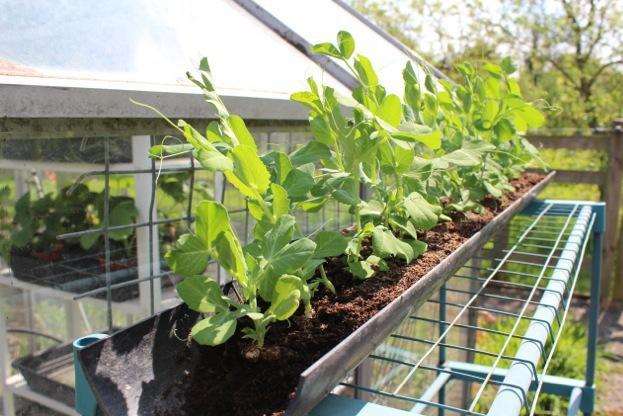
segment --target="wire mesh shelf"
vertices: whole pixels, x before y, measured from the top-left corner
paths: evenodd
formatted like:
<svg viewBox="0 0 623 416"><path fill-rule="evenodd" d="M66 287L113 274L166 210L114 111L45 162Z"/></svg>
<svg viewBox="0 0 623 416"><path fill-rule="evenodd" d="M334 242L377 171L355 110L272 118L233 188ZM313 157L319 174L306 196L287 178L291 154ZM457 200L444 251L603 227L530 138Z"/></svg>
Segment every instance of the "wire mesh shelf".
<svg viewBox="0 0 623 416"><path fill-rule="evenodd" d="M351 392L355 397L396 409L406 410L413 414L505 415L536 414L541 393L554 393L569 398L569 415L580 410L590 414L593 404L593 384L595 364L595 336L598 302L599 268L603 227L603 205L577 202L537 201L496 234L484 248L448 280L435 297L428 299L425 305L410 314L375 351L358 367L350 378L341 384L340 391ZM557 347L563 333L577 283L580 278L591 238L593 242L593 264L586 376L584 381L549 375Z"/></svg>

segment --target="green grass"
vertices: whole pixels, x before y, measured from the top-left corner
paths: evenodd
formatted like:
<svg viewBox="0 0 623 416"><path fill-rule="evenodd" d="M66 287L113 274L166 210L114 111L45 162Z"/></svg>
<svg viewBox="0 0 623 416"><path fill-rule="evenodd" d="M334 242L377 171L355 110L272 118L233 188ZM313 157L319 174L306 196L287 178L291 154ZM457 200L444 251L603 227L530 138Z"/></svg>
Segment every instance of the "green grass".
<svg viewBox="0 0 623 416"><path fill-rule="evenodd" d="M582 150L556 149L541 149L541 156L550 169L555 170L599 171L605 169L606 165L606 153L599 151L590 149ZM596 201L600 200L600 192L597 185L585 184L555 184L549 185L539 196L540 198L575 200L585 200ZM539 167L533 162L532 167Z"/></svg>
<svg viewBox="0 0 623 416"><path fill-rule="evenodd" d="M586 349L587 341L586 326L584 322L569 320L566 324L554 355L548 369L547 374L578 379L583 379L586 366ZM568 398L556 396L551 394L540 394L536 414L558 416L563 416L567 414ZM477 348L489 351L500 351L504 341L504 337L484 333L480 333L477 339ZM514 322L512 319L500 319L484 325L487 327L498 330L507 331L511 329ZM483 365L491 365L494 358L478 355L475 362ZM519 343L514 341L507 351L507 355L514 355ZM481 405L489 403L493 398L493 394L490 390L483 399ZM598 372L606 370L604 361L598 358L597 368ZM526 321L523 321L517 333L522 334L527 325ZM542 371L542 361L537 371ZM599 355L603 353L600 348ZM488 408L483 406L481 410ZM528 399L532 401L532 396Z"/></svg>
<svg viewBox="0 0 623 416"><path fill-rule="evenodd" d="M589 149L580 150L560 149L541 149L541 157L551 169L567 170L598 171L604 169L606 165L606 156L605 152ZM532 166L537 166L533 162Z"/></svg>

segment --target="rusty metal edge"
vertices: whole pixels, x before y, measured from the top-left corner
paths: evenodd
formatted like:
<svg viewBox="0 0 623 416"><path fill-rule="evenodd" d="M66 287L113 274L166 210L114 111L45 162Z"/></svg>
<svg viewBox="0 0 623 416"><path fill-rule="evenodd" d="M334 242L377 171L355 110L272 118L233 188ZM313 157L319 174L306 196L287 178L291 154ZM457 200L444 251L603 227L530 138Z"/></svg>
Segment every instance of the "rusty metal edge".
<svg viewBox="0 0 623 416"><path fill-rule="evenodd" d="M504 225L516 214L522 211L553 178L556 172L552 172L519 199L515 201L460 247L442 261L400 296L387 305L368 321L356 330L303 372L300 376L296 391L296 398L289 403L285 416L302 416L308 414L349 372L355 368L387 338L395 327L406 318L410 311L418 308L450 277L485 244L498 228Z"/></svg>

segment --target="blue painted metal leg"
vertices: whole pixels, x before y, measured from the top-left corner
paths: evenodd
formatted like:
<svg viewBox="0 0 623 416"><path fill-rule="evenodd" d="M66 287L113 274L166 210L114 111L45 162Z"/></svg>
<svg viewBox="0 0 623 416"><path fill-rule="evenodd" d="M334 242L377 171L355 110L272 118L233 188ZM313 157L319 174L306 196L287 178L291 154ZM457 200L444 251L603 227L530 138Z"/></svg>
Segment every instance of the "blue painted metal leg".
<svg viewBox="0 0 623 416"><path fill-rule="evenodd" d="M447 295L445 282L439 292L439 329L440 337L445 332L447 319L446 314L446 301ZM445 364L446 358L446 351L444 345L440 345L439 348L438 367L442 369ZM438 400L440 404L445 404L445 383L443 383L439 390L438 395ZM438 416L444 416L445 412L443 408L439 407L438 410ZM447 341L443 339L440 341L444 343ZM438 371L438 377L442 374Z"/></svg>
<svg viewBox="0 0 623 416"><path fill-rule="evenodd" d="M438 395L440 391L444 388L448 381L452 378L452 374L449 372L441 372L437 377L424 392L420 397L421 400L426 401L433 401L435 395ZM420 414L424 412L428 406L428 404L422 402L417 404L411 409L411 413Z"/></svg>
<svg viewBox="0 0 623 416"><path fill-rule="evenodd" d="M582 398L582 388L574 388L570 396L569 401L568 411L567 412L567 416L575 416L579 412L581 404Z"/></svg>
<svg viewBox="0 0 623 416"><path fill-rule="evenodd" d="M605 230L605 205L594 206L593 209L597 216L593 234L593 250L590 294L589 325L587 345L587 356L585 380L586 386L591 389L592 394L582 398L582 410L585 415L592 414L594 407L594 387L596 364L597 345L598 333L598 319L600 310L601 274L601 270L603 247L603 234Z"/></svg>
<svg viewBox="0 0 623 416"><path fill-rule="evenodd" d="M308 416L418 416L417 414L406 411L395 409L380 405L366 402L357 399L329 394Z"/></svg>
<svg viewBox="0 0 623 416"><path fill-rule="evenodd" d="M104 334L91 334L91 335L80 338L73 342L73 356L75 375L75 408L78 413L83 416L95 416L99 413L97 407L96 399L86 379L82 368L77 358L77 352L100 340L104 339L108 336Z"/></svg>

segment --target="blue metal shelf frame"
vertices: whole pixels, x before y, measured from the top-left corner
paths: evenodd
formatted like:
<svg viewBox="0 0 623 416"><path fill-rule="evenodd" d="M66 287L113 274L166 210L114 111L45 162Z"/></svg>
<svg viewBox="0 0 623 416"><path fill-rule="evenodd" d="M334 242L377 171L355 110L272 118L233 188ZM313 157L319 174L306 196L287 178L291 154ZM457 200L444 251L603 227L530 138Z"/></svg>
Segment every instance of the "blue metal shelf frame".
<svg viewBox="0 0 623 416"><path fill-rule="evenodd" d="M595 398L595 378L603 235L605 231L605 204L583 201L542 200L534 202L520 214L534 219L510 225L519 236L504 249L494 250L493 255L481 257L491 263L489 267L481 267L478 262L463 267L441 288L437 298L428 301L438 305L438 318L433 319L417 315L415 310L407 320L436 324L439 333L433 340L393 333L389 338L429 346L425 353L415 357L389 357L377 352L369 356L368 360L378 360L409 370L406 376L393 380L391 372L385 376L381 386L367 386L346 381L342 383L342 390L365 393L365 397L395 400L413 406L407 410L344 396L330 395L310 414L314 416L388 416L419 415L429 407L435 407L439 416L448 414L506 416L519 415L523 409L530 415L534 414L540 393L548 393L569 398L568 415L574 415L581 411L587 416L593 413ZM588 244L592 240L593 245L585 378L581 380L549 375L547 371L562 332ZM458 328L506 336L501 350L493 352L453 343L448 339L450 331ZM469 310L482 311L515 320L512 329L508 331L461 323L460 318ZM453 380L479 384L478 391L467 406L446 405L446 385ZM429 371L436 376L419 397L413 397L406 392L418 372ZM494 360L491 366L448 360L450 350L484 355ZM528 296L522 297L485 293L489 284L508 285L514 289L528 291ZM482 306L483 299L522 303L520 312ZM82 415L91 416L96 414L95 404L84 403L89 393L77 388ZM481 410L479 400L488 386L498 390L484 414ZM467 280L477 285L474 291L453 288L449 283L452 279ZM531 285L495 278L501 274L535 280ZM447 300L453 292L471 296L465 304ZM538 273L513 272L511 265L541 268ZM508 345L517 340L519 345L514 355L507 354ZM436 350L437 364L432 366L424 361ZM447 308L460 309L451 320ZM532 253L530 248L550 251L546 254ZM523 321L528 327L521 335L518 331ZM384 389L388 379L394 384L392 389ZM528 308L535 308L532 316L527 316ZM502 361L510 362L506 368L499 366ZM486 277L479 277L477 273L486 273ZM515 261L512 256L524 256ZM76 385L80 385L78 370ZM535 301L538 292L541 296Z"/></svg>
<svg viewBox="0 0 623 416"><path fill-rule="evenodd" d="M434 407L441 416L448 414L510 416L519 415L523 409L526 414L534 414L539 394L546 393L569 398L568 415L574 415L581 411L587 416L593 413L595 398L595 373L603 235L605 231L605 204L584 201L536 200L519 215L535 217L530 223L509 226L520 236L509 244L509 248L499 250L491 257L484 256L479 259L491 261L490 268L467 265L452 278L475 280L479 285L478 291L472 292L453 289L447 283L440 290L437 299L428 301L438 304L438 318L434 319L418 316L409 317L424 322L436 323L439 330L438 336L434 341L394 333L391 337L431 346L428 350L411 361L407 358L395 359L379 354L370 355L370 360L380 360L411 368L406 377L402 377L398 386L390 390L347 382L341 384L344 388L366 393L371 399L402 401L413 405L407 414L420 415L429 407ZM547 371L561 334L587 247L591 239L593 246L585 376L583 380L548 375ZM327 416L335 414L354 416L382 416L404 415L405 410L342 397L331 395L312 412L313 416ZM446 338L453 327L493 333L507 337L501 351L490 352L451 343ZM509 332L457 322L461 312L471 309L515 319L515 324ZM446 385L454 380L479 384L480 388L469 404L462 407L446 404ZM450 349L484 355L494 359L493 365L487 366L467 362L446 360ZM436 377L417 398L404 392L419 371L435 372ZM523 298L484 293L485 286L491 283L504 284L529 291L528 296ZM495 308L476 305L474 300L486 298L522 303L521 310L511 312ZM483 409L478 407L483 392L488 385L498 390L492 403ZM496 279L499 273L523 278L535 277L534 284L512 283ZM509 264L540 267L541 271L535 275L510 270ZM473 295L467 303L458 303L447 300L451 292L460 292ZM504 353L511 340L520 340L518 352L512 356ZM452 320L447 320L448 308L460 308L460 313ZM437 365L426 365L425 360L436 349ZM537 260L513 260L513 255L542 256ZM550 250L546 255L534 254L526 247ZM521 335L518 330L521 321L527 321L528 329ZM474 276L475 270L488 273L486 278ZM526 312L528 307L535 307L535 312L529 317ZM557 218L557 223L546 224L544 219ZM501 368L500 361L510 362L507 368ZM469 270L467 275L459 272Z"/></svg>

